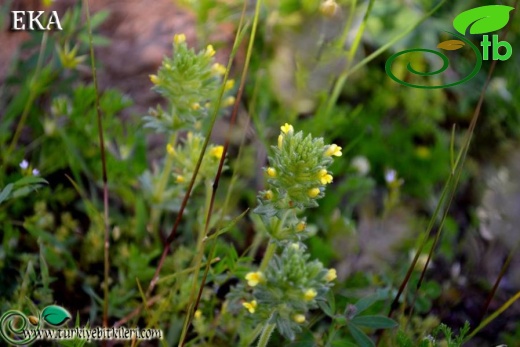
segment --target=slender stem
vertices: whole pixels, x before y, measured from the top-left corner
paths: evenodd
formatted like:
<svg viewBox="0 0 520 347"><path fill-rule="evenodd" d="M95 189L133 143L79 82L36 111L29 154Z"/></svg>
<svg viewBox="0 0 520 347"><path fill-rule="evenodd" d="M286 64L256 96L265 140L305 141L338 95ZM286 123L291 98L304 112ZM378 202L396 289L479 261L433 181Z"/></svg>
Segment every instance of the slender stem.
<svg viewBox="0 0 520 347"><path fill-rule="evenodd" d="M235 124L245 84L253 49L260 13L262 1L258 0L256 4L252 27L242 73L240 85L238 89L237 96L233 108L226 138L223 148L223 152L213 184L210 203L206 218L204 232L204 237L208 236L210 221L214 206L215 198L224 164L225 159L230 142L231 134ZM188 307L188 311L181 335L180 342L181 347L185 345L188 328L190 327L193 315L199 304L209 267L206 267L199 289L191 293L197 293L194 304ZM236 51L244 33L243 26L247 2L244 2L244 4L239 25L239 30L235 38L232 54L233 56ZM216 117L215 112L208 135L204 144L206 146L211 134ZM204 251L203 243L197 256L197 264L200 264ZM217 104L216 109L218 109L225 89L221 87L221 92ZM230 60L223 80L226 81L231 65L232 61ZM194 286L191 288L196 288L198 277L198 271L195 272L194 279ZM216 240L215 238L212 252L214 252L216 245ZM194 296L190 297L190 303L193 303Z"/></svg>
<svg viewBox="0 0 520 347"><path fill-rule="evenodd" d="M257 347L266 347L270 338L271 335L274 330L275 326L275 324L271 323L266 323L263 329L258 342Z"/></svg>
<svg viewBox="0 0 520 347"><path fill-rule="evenodd" d="M4 155L4 164L6 165L10 155L16 146L28 116L30 110L38 93L38 87L36 87L37 83L40 73L43 60L44 50L45 49L48 35L47 32L44 32L42 38L37 64L33 78L29 81L29 95L26 103L25 103L23 111L10 144Z"/></svg>
<svg viewBox="0 0 520 347"><path fill-rule="evenodd" d="M173 155L167 154L164 163L163 170L153 193L153 197L157 202L161 203L162 201L161 197L167 186L169 179L171 176L174 159ZM151 216L150 220L151 220L150 224L152 228L151 232L154 234L158 230L158 226L159 220L161 216L161 208L152 208ZM170 145L175 146L176 142L177 134L172 134L168 142Z"/></svg>
<svg viewBox="0 0 520 347"><path fill-rule="evenodd" d="M262 261L260 265L259 271L264 272L266 269L270 261L274 255L276 251L277 247L275 243L271 242L270 242L264 254Z"/></svg>
<svg viewBox="0 0 520 347"><path fill-rule="evenodd" d="M514 303L518 300L520 299L520 291L519 291L511 298L498 309L494 312L475 328L464 340L465 343L469 340L490 323L497 317L507 309Z"/></svg>
<svg viewBox="0 0 520 347"><path fill-rule="evenodd" d="M110 267L109 256L110 240L109 223L108 184L105 149L101 111L99 96L99 91L95 61L95 57L93 45L93 40L89 7L88 0L84 0L87 22L89 37L89 41L91 62L91 66L93 77L93 81L96 97L95 102L97 118L98 132L102 166L103 192L104 216L104 225L105 229L104 236L104 278L103 289L104 293L103 314L103 326L108 328L108 311L109 289L109 273Z"/></svg>

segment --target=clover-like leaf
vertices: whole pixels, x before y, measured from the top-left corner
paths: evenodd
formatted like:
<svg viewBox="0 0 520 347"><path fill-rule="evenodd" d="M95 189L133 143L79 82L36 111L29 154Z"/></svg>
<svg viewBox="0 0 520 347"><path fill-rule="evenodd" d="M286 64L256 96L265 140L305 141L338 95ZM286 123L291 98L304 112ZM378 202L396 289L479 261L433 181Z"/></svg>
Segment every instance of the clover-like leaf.
<svg viewBox="0 0 520 347"><path fill-rule="evenodd" d="M457 50L463 47L466 44L462 41L458 40L446 40L448 41L444 41L438 44L437 47L438 48L446 50Z"/></svg>
<svg viewBox="0 0 520 347"><path fill-rule="evenodd" d="M55 305L51 305L44 308L42 312L41 317L49 324L53 326L60 326L66 322L71 316L69 312L63 308L59 306Z"/></svg>
<svg viewBox="0 0 520 347"><path fill-rule="evenodd" d="M461 13L453 20L453 25L456 30L464 36L469 26L470 28L470 34L483 34L498 30L504 27L509 22L509 12L515 8L503 5L488 5L474 8Z"/></svg>

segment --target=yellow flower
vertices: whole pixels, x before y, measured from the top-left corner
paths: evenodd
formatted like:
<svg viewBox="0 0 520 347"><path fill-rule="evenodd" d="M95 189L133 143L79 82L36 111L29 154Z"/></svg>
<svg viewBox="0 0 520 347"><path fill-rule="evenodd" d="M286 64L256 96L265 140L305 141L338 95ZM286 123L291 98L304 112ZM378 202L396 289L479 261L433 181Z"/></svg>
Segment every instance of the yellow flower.
<svg viewBox="0 0 520 347"><path fill-rule="evenodd" d="M221 158L223 154L224 147L222 146L216 146L211 149L210 154L214 157L218 159L222 159Z"/></svg>
<svg viewBox="0 0 520 347"><path fill-rule="evenodd" d="M318 174L318 177L323 185L330 183L334 180L333 179L332 175L328 174L327 170L326 169L322 169Z"/></svg>
<svg viewBox="0 0 520 347"><path fill-rule="evenodd" d="M297 243L293 243L289 246L295 250L299 250L300 248L299 244Z"/></svg>
<svg viewBox="0 0 520 347"><path fill-rule="evenodd" d="M295 322L300 324L305 322L306 318L305 319L305 315L301 314L294 314L296 315L292 315L294 316L292 317Z"/></svg>
<svg viewBox="0 0 520 347"><path fill-rule="evenodd" d="M282 148L283 140L283 136L280 134L278 137L278 148L280 149Z"/></svg>
<svg viewBox="0 0 520 347"><path fill-rule="evenodd" d="M325 152L325 156L335 156L340 157L342 154L341 149L342 151L342 147L338 146L335 144L330 144Z"/></svg>
<svg viewBox="0 0 520 347"><path fill-rule="evenodd" d="M310 301L314 299L317 295L317 294L316 290L311 288L311 289L306 290L304 294L304 300L306 301Z"/></svg>
<svg viewBox="0 0 520 347"><path fill-rule="evenodd" d="M174 156L175 154L175 150L172 144L167 144L166 148L167 152L170 156Z"/></svg>
<svg viewBox="0 0 520 347"><path fill-rule="evenodd" d="M236 100L234 96L229 96L225 98L222 103L224 108L225 107L231 106L235 103L235 99Z"/></svg>
<svg viewBox="0 0 520 347"><path fill-rule="evenodd" d="M235 84L235 80L234 79L231 79L227 80L224 86L224 88L226 91L231 89L233 88Z"/></svg>
<svg viewBox="0 0 520 347"><path fill-rule="evenodd" d="M221 64L217 63L214 63L211 68L211 72L215 75L224 75L226 71L226 67Z"/></svg>
<svg viewBox="0 0 520 347"><path fill-rule="evenodd" d="M333 0L326 0L320 4L320 12L325 16L329 17L333 17L337 12L339 7L337 3Z"/></svg>
<svg viewBox="0 0 520 347"><path fill-rule="evenodd" d="M150 80L152 83L156 85L159 84L160 80L158 76L153 74L152 74L150 75L149 76Z"/></svg>
<svg viewBox="0 0 520 347"><path fill-rule="evenodd" d="M266 172L268 176L273 178L276 177L276 170L274 168L270 167L268 167L266 171Z"/></svg>
<svg viewBox="0 0 520 347"><path fill-rule="evenodd" d="M201 107L199 103L197 102L194 103L190 105L192 106L190 106L192 110L196 111L200 109Z"/></svg>
<svg viewBox="0 0 520 347"><path fill-rule="evenodd" d="M254 313L257 306L257 301L255 300L250 301L252 302L246 302L242 303L243 307L247 309L251 314Z"/></svg>
<svg viewBox="0 0 520 347"><path fill-rule="evenodd" d="M213 57L215 54L216 53L212 45L211 44L206 47L205 56L208 57Z"/></svg>
<svg viewBox="0 0 520 347"><path fill-rule="evenodd" d="M273 192L270 190L266 191L264 194L264 198L267 200L271 200L273 197Z"/></svg>
<svg viewBox="0 0 520 347"><path fill-rule="evenodd" d="M251 272L247 274L246 274L245 278L248 282L248 285L252 287L256 286L257 285L265 280L263 274L260 272Z"/></svg>
<svg viewBox="0 0 520 347"><path fill-rule="evenodd" d="M293 126L287 123L285 123L282 127L281 125L281 130L284 134L293 133L294 129Z"/></svg>
<svg viewBox="0 0 520 347"><path fill-rule="evenodd" d="M181 33L182 34L175 34L173 39L174 43L178 45L179 44L186 42L186 38L185 34Z"/></svg>
<svg viewBox="0 0 520 347"><path fill-rule="evenodd" d="M184 176L180 175L179 174L176 178L176 183L181 183L185 182L185 180Z"/></svg>
<svg viewBox="0 0 520 347"><path fill-rule="evenodd" d="M336 279L337 278L337 274L336 269L332 268L331 269L330 268L325 276L325 280L328 282L330 282Z"/></svg>
<svg viewBox="0 0 520 347"><path fill-rule="evenodd" d="M318 196L320 193L320 189L318 188L313 188L308 191L308 195L310 198L314 198Z"/></svg>
<svg viewBox="0 0 520 347"><path fill-rule="evenodd" d="M306 226L306 223L302 221L300 222L296 225L296 230L297 232L301 232L305 230Z"/></svg>
<svg viewBox="0 0 520 347"><path fill-rule="evenodd" d="M200 319L202 316L202 311L199 309L195 311L194 316L195 319Z"/></svg>

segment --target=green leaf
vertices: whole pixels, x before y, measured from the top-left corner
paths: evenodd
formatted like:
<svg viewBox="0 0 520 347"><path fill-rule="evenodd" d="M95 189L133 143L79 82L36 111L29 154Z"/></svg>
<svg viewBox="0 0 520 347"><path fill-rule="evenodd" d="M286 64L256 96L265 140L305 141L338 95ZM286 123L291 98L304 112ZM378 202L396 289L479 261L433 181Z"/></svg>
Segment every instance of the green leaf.
<svg viewBox="0 0 520 347"><path fill-rule="evenodd" d="M17 187L26 186L24 185L41 184L48 184L48 182L44 179L39 177L31 176L27 176L20 179L14 183L16 186Z"/></svg>
<svg viewBox="0 0 520 347"><path fill-rule="evenodd" d="M0 204L4 201L8 199L12 190L14 186L12 183L9 183L0 193Z"/></svg>
<svg viewBox="0 0 520 347"><path fill-rule="evenodd" d="M466 31L470 26L470 34L483 34L498 30L504 27L509 22L509 12L515 8L503 5L489 5L474 8L463 12L456 17L453 22L453 25L456 30L463 35L467 34Z"/></svg>
<svg viewBox="0 0 520 347"><path fill-rule="evenodd" d="M348 328L352 336L358 344L359 347L375 347L375 345L373 342L366 334L353 324L348 324Z"/></svg>
<svg viewBox="0 0 520 347"><path fill-rule="evenodd" d="M327 297L325 302L320 301L318 304L319 306L326 315L330 317L333 317L335 313L335 299L334 294L330 289L327 293Z"/></svg>
<svg viewBox="0 0 520 347"><path fill-rule="evenodd" d="M49 324L53 326L60 326L66 322L71 316L69 312L63 308L59 306L55 305L51 305L44 308L42 312L41 317Z"/></svg>
<svg viewBox="0 0 520 347"><path fill-rule="evenodd" d="M383 299L384 298L381 293L377 293L361 299L357 301L355 305L356 311L355 315L357 315L364 311L374 304L376 302Z"/></svg>
<svg viewBox="0 0 520 347"><path fill-rule="evenodd" d="M361 326L367 327L375 329L384 329L396 327L399 324L393 320L389 318L384 316L370 315L364 316L359 316L352 319L351 322L356 325Z"/></svg>

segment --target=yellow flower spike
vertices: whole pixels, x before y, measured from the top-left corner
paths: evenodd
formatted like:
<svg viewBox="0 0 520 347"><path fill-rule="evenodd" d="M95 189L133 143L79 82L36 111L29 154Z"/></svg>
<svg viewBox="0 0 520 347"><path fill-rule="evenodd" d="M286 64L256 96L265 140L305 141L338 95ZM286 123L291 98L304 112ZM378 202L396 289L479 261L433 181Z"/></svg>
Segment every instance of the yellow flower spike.
<svg viewBox="0 0 520 347"><path fill-rule="evenodd" d="M308 191L308 195L310 198L314 198L318 196L320 193L320 189L318 188L313 188Z"/></svg>
<svg viewBox="0 0 520 347"><path fill-rule="evenodd" d="M170 156L174 156L175 154L175 150L173 145L171 144L167 144L166 148L167 152Z"/></svg>
<svg viewBox="0 0 520 347"><path fill-rule="evenodd" d="M181 183L185 182L185 180L184 176L180 175L179 174L176 178L176 183Z"/></svg>
<svg viewBox="0 0 520 347"><path fill-rule="evenodd" d="M332 268L331 269L330 268L325 276L325 280L328 282L330 282L336 279L337 277L337 273L336 269Z"/></svg>
<svg viewBox="0 0 520 347"><path fill-rule="evenodd" d="M234 96L229 96L225 98L222 103L223 107L225 107L232 106L235 102L236 100Z"/></svg>
<svg viewBox="0 0 520 347"><path fill-rule="evenodd" d="M208 57L212 57L214 56L216 52L211 44L206 47L205 56Z"/></svg>
<svg viewBox="0 0 520 347"><path fill-rule="evenodd" d="M199 309L195 311L194 316L195 319L200 319L202 316L202 311Z"/></svg>
<svg viewBox="0 0 520 347"><path fill-rule="evenodd" d="M273 197L273 192L270 190L269 190L265 192L264 195L264 199L269 200L271 200Z"/></svg>
<svg viewBox="0 0 520 347"><path fill-rule="evenodd" d="M158 76L153 74L151 74L150 76L149 74L150 81L154 84L156 85L160 83L160 80Z"/></svg>
<svg viewBox="0 0 520 347"><path fill-rule="evenodd" d="M296 314L292 316L293 320L294 321L299 324L303 323L307 320L306 319L305 315L301 314Z"/></svg>
<svg viewBox="0 0 520 347"><path fill-rule="evenodd" d="M317 295L317 294L316 290L311 288L306 291L305 290L304 296L304 300L306 301L310 301L314 299Z"/></svg>
<svg viewBox="0 0 520 347"><path fill-rule="evenodd" d="M283 144L283 136L280 134L278 137L278 148L281 149Z"/></svg>
<svg viewBox="0 0 520 347"><path fill-rule="evenodd" d="M230 79L226 81L224 88L226 91L229 90L233 88L235 84L235 80L234 79Z"/></svg>
<svg viewBox="0 0 520 347"><path fill-rule="evenodd" d="M182 34L175 34L173 40L176 45L181 44L185 42L186 42L186 38L185 34L181 33Z"/></svg>
<svg viewBox="0 0 520 347"><path fill-rule="evenodd" d="M197 102L192 104L191 104L190 108L195 111L199 110L201 107L199 103Z"/></svg>
<svg viewBox="0 0 520 347"><path fill-rule="evenodd" d="M251 272L247 274L246 274L245 278L247 281L249 286L253 287L257 285L265 280L264 275L260 272Z"/></svg>
<svg viewBox="0 0 520 347"><path fill-rule="evenodd" d="M338 11L339 5L333 0L326 0L321 3L319 11L326 17L333 17Z"/></svg>
<svg viewBox="0 0 520 347"><path fill-rule="evenodd" d="M331 183L333 180L333 179L332 175L328 174L327 170L326 169L322 169L318 174L318 178L320 179L321 184L323 184L323 185Z"/></svg>
<svg viewBox="0 0 520 347"><path fill-rule="evenodd" d="M251 314L255 313L255 312L257 305L257 301L255 300L250 301L252 302L246 302L242 303L243 307L247 309Z"/></svg>
<svg viewBox="0 0 520 347"><path fill-rule="evenodd" d="M226 67L221 64L217 63L214 63L211 68L211 70L212 74L217 75L224 75L226 72Z"/></svg>
<svg viewBox="0 0 520 347"><path fill-rule="evenodd" d="M306 223L302 221L300 222L296 225L296 230L297 232L301 232L305 230L306 226Z"/></svg>
<svg viewBox="0 0 520 347"><path fill-rule="evenodd" d="M272 168L273 167L268 167L266 170L267 175L272 178L276 177L276 169Z"/></svg>
<svg viewBox="0 0 520 347"><path fill-rule="evenodd" d="M221 158L223 154L224 147L222 146L216 146L211 149L210 154L214 157L218 159L222 159Z"/></svg>
<svg viewBox="0 0 520 347"><path fill-rule="evenodd" d="M341 149L342 151L342 147L335 145L337 144L332 144L331 143L325 152L325 156L335 156L340 157L342 154Z"/></svg>
<svg viewBox="0 0 520 347"><path fill-rule="evenodd" d="M293 133L294 131L294 130L293 126L287 123L285 123L282 127L281 125L281 130L284 134Z"/></svg>

